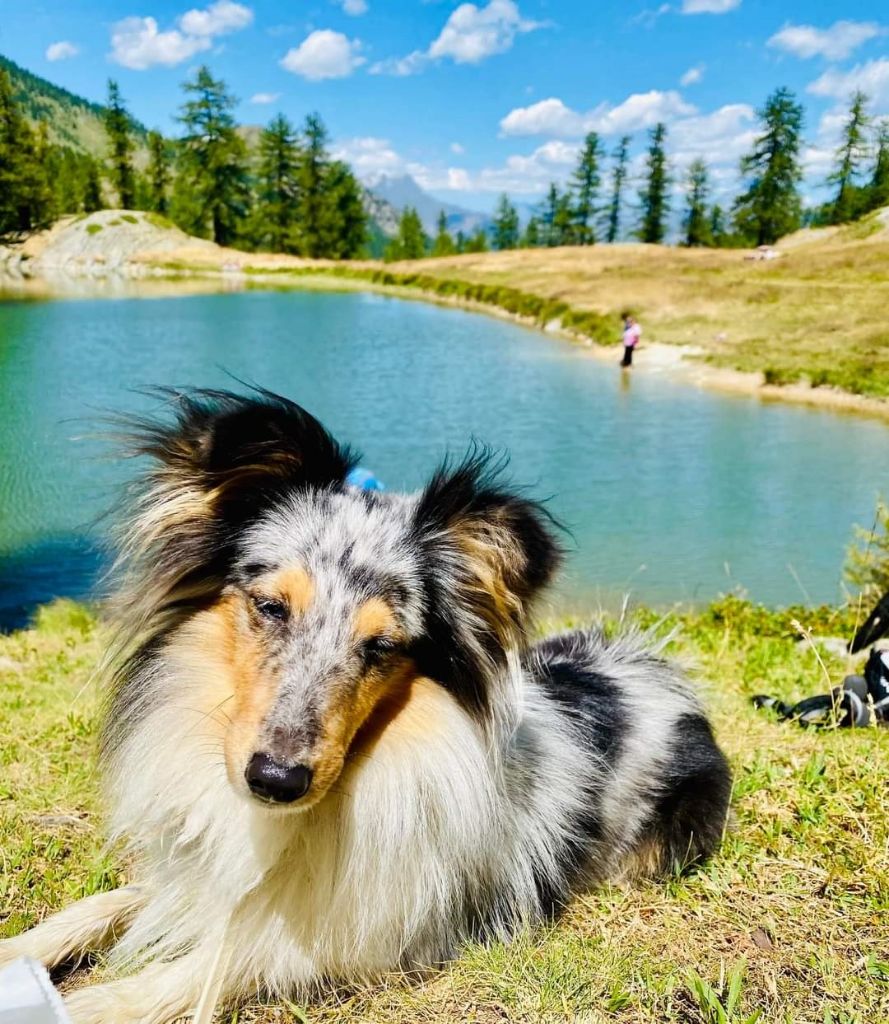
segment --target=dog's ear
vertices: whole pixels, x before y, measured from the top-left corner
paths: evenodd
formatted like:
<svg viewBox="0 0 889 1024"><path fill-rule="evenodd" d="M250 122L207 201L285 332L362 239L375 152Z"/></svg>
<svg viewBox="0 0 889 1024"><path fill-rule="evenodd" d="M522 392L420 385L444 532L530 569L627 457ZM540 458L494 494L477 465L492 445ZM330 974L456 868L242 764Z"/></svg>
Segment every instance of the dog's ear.
<svg viewBox="0 0 889 1024"><path fill-rule="evenodd" d="M210 514L236 527L262 514L281 493L301 487L321 487L342 483L356 461L353 452L337 443L315 418L291 401L267 391L257 390L254 396L244 397L225 391L199 390L171 393L174 416L173 422L137 421L130 435L130 454L151 456L156 462L148 477L154 485L181 490L203 507L202 514Z"/></svg>
<svg viewBox="0 0 889 1024"><path fill-rule="evenodd" d="M499 482L501 466L493 461L490 453L473 451L459 466L442 466L421 494L415 512L415 525L427 558L425 580L427 595L427 636L422 646L421 670L437 677L468 703L479 708L487 704L489 683L504 668L508 650L522 645L533 599L552 578L561 560L561 549L555 538L555 523L542 505L511 491Z"/></svg>
<svg viewBox="0 0 889 1024"><path fill-rule="evenodd" d="M239 534L284 495L302 488L340 485L356 462L352 451L336 442L323 426L300 406L262 389L247 398L225 391L197 390L186 392L164 392L173 415L167 419L126 421L124 441L128 455L149 457L152 461L135 496L134 506L124 512L121 557L131 599L141 587L147 595L136 599L138 605L158 607L213 594L224 582Z"/></svg>

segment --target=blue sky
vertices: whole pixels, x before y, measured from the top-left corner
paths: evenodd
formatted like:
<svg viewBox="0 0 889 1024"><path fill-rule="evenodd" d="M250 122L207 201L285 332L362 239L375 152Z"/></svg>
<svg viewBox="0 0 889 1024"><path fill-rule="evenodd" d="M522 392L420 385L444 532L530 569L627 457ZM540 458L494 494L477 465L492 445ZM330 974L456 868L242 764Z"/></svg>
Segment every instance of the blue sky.
<svg viewBox="0 0 889 1024"><path fill-rule="evenodd" d="M828 168L849 93L859 86L871 95L873 113L889 115L889 13L871 0L770 2L766 0L624 0L478 0L476 4L431 0L109 0L0 0L0 51L31 70L93 100L103 100L107 77L116 77L135 117L175 134L174 112L181 101L180 83L203 61L241 98L237 117L247 123L263 123L279 110L298 121L310 109L321 112L338 152L351 160L362 177L408 173L441 199L487 209L505 189L518 200L534 201L550 181L566 179L585 130L598 130L609 149L623 132L634 135L635 170L639 168L647 128L660 118L667 122L672 155L677 172L698 154L710 161L719 189L734 187L738 157L748 147L754 130L753 111L774 87L787 84L801 96L807 108L807 188L812 196Z"/></svg>

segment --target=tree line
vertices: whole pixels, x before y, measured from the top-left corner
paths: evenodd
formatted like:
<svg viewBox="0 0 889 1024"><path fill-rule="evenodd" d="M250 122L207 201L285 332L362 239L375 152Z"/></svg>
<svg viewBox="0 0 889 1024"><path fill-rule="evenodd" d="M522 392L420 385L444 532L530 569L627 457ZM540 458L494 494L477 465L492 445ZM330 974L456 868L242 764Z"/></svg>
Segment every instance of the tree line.
<svg viewBox="0 0 889 1024"><path fill-rule="evenodd" d="M713 202L712 173L703 159L694 159L684 172L680 244L690 247L743 247L769 245L804 225L843 224L889 204L889 118L875 123L868 113L868 96L858 91L852 96L833 170L827 180L833 197L815 209L804 210L801 196L804 111L791 90L782 87L771 94L757 114L759 132L750 151L740 161L741 191L729 205ZM405 259L470 251L593 244L601 240L612 244L625 236L631 136L623 136L610 154L611 164L605 173L606 153L597 132L586 135L574 172L564 189L552 182L544 199L521 230L518 210L505 193L499 198L489 232L481 231L469 238L449 235L444 214L440 215L437 236L426 238L415 210L405 210L402 216L398 238L389 247L386 258ZM663 244L668 236L675 177L667 153L667 126L661 122L650 130L641 185L638 192L632 236L645 243Z"/></svg>
<svg viewBox="0 0 889 1024"><path fill-rule="evenodd" d="M362 189L348 165L330 156L326 129L318 114L309 114L299 128L279 113L249 147L233 116L236 101L223 83L202 66L183 86L184 100L178 115L181 137L172 141L156 131L138 134L116 82L110 81L103 115L109 150L105 159L51 143L45 121L33 126L16 102L8 74L0 67L0 239L43 228L65 213L89 213L111 204L165 216L190 233L228 246L335 259L365 255L373 227L364 210ZM832 197L816 209L804 210L801 195L804 112L792 91L780 87L757 112L759 130L751 149L740 161L741 191L725 206L713 201L712 173L703 159L695 159L682 174L681 244L688 246L744 246L770 244L805 224L844 224L889 203L889 120L873 121L868 112L868 97L859 91L853 95L828 183ZM643 172L634 203L630 200L630 136L623 136L609 154L595 131L587 134L567 186L552 185L525 223L507 194L500 196L491 225L453 234L442 211L434 235L428 238L415 208L402 211L396 235L385 245L385 259L408 259L496 249L613 243L629 235L647 243L662 244L669 234L677 173L667 154L668 127L660 122L649 131Z"/></svg>
<svg viewBox="0 0 889 1024"><path fill-rule="evenodd" d="M0 67L0 238L16 237L49 225L62 214L93 212L109 205L149 211L165 217L193 235L209 238L222 245L323 258L350 258L364 253L368 237L368 219L364 209L362 189L347 164L329 156L327 132L318 114L309 114L299 130L283 114L275 117L250 148L232 116L236 101L223 83L202 66L183 86L184 100L177 118L183 134L173 141L152 130L142 143L116 82L110 81L103 117L109 147L106 160L50 143L44 121L33 128L15 100L9 75Z"/></svg>

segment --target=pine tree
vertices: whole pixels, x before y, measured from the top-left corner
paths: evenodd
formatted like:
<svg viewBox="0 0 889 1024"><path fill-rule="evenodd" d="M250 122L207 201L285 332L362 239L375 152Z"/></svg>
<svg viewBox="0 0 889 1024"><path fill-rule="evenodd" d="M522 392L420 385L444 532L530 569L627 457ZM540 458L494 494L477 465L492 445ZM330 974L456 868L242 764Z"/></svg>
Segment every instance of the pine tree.
<svg viewBox="0 0 889 1024"><path fill-rule="evenodd" d="M487 252L490 248L487 234L483 227L478 227L467 240L465 246L466 253L480 253Z"/></svg>
<svg viewBox="0 0 889 1024"><path fill-rule="evenodd" d="M748 179L747 189L736 201L734 218L739 233L755 245L769 245L801 226L802 207L798 187L802 177L800 158L804 113L793 92L786 88L780 88L771 95L758 113L763 131L755 141L753 150L741 160L741 174Z"/></svg>
<svg viewBox="0 0 889 1024"><path fill-rule="evenodd" d="M889 119L884 119L877 125L876 134L876 155L871 178L867 187L867 200L866 204L868 211L878 209L889 205Z"/></svg>
<svg viewBox="0 0 889 1024"><path fill-rule="evenodd" d="M294 230L299 214L299 175L302 156L294 127L284 115L278 114L263 131L259 137L256 201L253 212L254 222L251 233L257 247L275 252L298 252Z"/></svg>
<svg viewBox="0 0 889 1024"><path fill-rule="evenodd" d="M466 252L467 241L464 233L462 230L458 230L455 239L455 248L457 255Z"/></svg>
<svg viewBox="0 0 889 1024"><path fill-rule="evenodd" d="M136 186L133 156L132 121L121 96L118 84L109 78L107 102L104 117L105 129L109 140L111 165L110 178L118 196L118 206L129 210L135 206Z"/></svg>
<svg viewBox="0 0 889 1024"><path fill-rule="evenodd" d="M572 180L572 188L574 195L573 215L574 235L577 244L590 245L595 243L595 232L593 223L600 184L600 169L601 148L598 136L595 132L590 132L586 137Z"/></svg>
<svg viewBox="0 0 889 1024"><path fill-rule="evenodd" d="M696 247L711 245L712 239L708 217L707 206L709 191L708 171L704 159L698 158L690 164L687 174L686 210L683 223L685 234L685 246Z"/></svg>
<svg viewBox="0 0 889 1024"><path fill-rule="evenodd" d="M453 239L448 230L447 223L447 218L444 210L441 210L437 220L437 232L433 242L432 255L437 257L448 256L455 253L456 247Z"/></svg>
<svg viewBox="0 0 889 1024"><path fill-rule="evenodd" d="M413 260L423 258L426 254L426 238L420 218L416 210L408 205L402 212L399 222L399 228L397 236L389 242L384 258L388 261L397 260Z"/></svg>
<svg viewBox="0 0 889 1024"><path fill-rule="evenodd" d="M299 145L299 158L296 178L297 190L296 219L292 239L298 253L314 258L345 258L355 256L364 248L367 236L367 216L363 205L361 188L348 166L342 162L331 161L327 149L327 131L319 115L311 113L305 120Z"/></svg>
<svg viewBox="0 0 889 1024"><path fill-rule="evenodd" d="M533 215L529 218L521 243L524 248L534 248L541 246L541 240L540 223L537 217Z"/></svg>
<svg viewBox="0 0 889 1024"><path fill-rule="evenodd" d="M507 194L503 193L499 199L495 212L492 230L494 248L499 251L517 248L519 242L519 233L520 227L518 211L510 201Z"/></svg>
<svg viewBox="0 0 889 1024"><path fill-rule="evenodd" d="M572 245L576 243L575 224L575 217L572 196L568 190L558 195L552 229L554 240L552 244L558 246Z"/></svg>
<svg viewBox="0 0 889 1024"><path fill-rule="evenodd" d="M710 212L708 229L711 241L714 246L719 247L725 246L729 239L724 210L719 204L715 204Z"/></svg>
<svg viewBox="0 0 889 1024"><path fill-rule="evenodd" d="M329 198L325 189L325 173L327 162L327 132L319 114L309 114L306 118L302 133L301 155L298 179L299 189L298 223L297 228L298 250L303 255L315 258L321 257L326 251L329 243Z"/></svg>
<svg viewBox="0 0 889 1024"><path fill-rule="evenodd" d="M35 226L35 211L28 175L32 173L35 161L34 138L30 128L13 97L11 82L5 69L0 68L0 239L12 237L30 230Z"/></svg>
<svg viewBox="0 0 889 1024"><path fill-rule="evenodd" d="M647 174L645 186L640 194L642 209L642 220L638 237L645 243L659 244L663 242L666 232L666 221L669 210L669 191L670 180L665 149L666 135L666 127L664 123L659 123L650 132L650 143L646 162Z"/></svg>
<svg viewBox="0 0 889 1024"><path fill-rule="evenodd" d="M608 211L607 243L613 244L620 238L621 207L624 185L626 181L629 156L630 136L622 136L613 154L613 164L611 180L611 195Z"/></svg>
<svg viewBox="0 0 889 1024"><path fill-rule="evenodd" d="M560 198L559 192L555 183L551 183L549 187L540 217L542 240L544 245L548 247L554 247L559 244L557 240L557 221L559 212Z"/></svg>
<svg viewBox="0 0 889 1024"><path fill-rule="evenodd" d="M333 161L328 165L325 176L331 221L327 246L323 254L326 258L337 259L355 258L364 250L368 240L368 218L364 207L362 190L350 167L342 161Z"/></svg>
<svg viewBox="0 0 889 1024"><path fill-rule="evenodd" d="M146 174L146 200L148 209L165 216L169 209L169 188L171 180L169 145L160 132L156 131L150 131L147 138L149 157Z"/></svg>
<svg viewBox="0 0 889 1024"><path fill-rule="evenodd" d="M853 219L861 212L858 191L855 180L867 152L867 140L869 120L867 112L868 98L862 91L856 91L852 98L848 117L843 130L842 143L836 154L837 168L829 177L828 182L836 186L837 190L831 213L831 222L835 224L845 223Z"/></svg>
<svg viewBox="0 0 889 1024"><path fill-rule="evenodd" d="M105 208L98 165L94 158L90 158L86 166L83 183L81 205L84 213L91 213Z"/></svg>
<svg viewBox="0 0 889 1024"><path fill-rule="evenodd" d="M236 129L232 111L236 101L228 92L224 82L213 78L205 65L198 69L194 80L183 84L187 97L178 119L185 129L180 148L181 172L177 181L175 209L176 218L192 233L210 237L220 245L230 245L236 240L249 205L249 194L246 164L246 148Z"/></svg>

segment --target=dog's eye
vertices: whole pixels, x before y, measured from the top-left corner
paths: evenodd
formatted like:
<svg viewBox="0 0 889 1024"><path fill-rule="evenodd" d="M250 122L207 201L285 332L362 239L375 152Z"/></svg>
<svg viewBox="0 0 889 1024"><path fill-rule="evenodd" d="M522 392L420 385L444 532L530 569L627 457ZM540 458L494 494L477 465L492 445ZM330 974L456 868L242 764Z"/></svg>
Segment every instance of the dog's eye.
<svg viewBox="0 0 889 1024"><path fill-rule="evenodd" d="M378 661L397 650L399 646L395 640L385 636L370 637L362 644L362 649L365 659L370 662Z"/></svg>
<svg viewBox="0 0 889 1024"><path fill-rule="evenodd" d="M286 604L277 600L265 597L254 597L253 601L255 609L265 618L275 621L283 621L287 619L289 612Z"/></svg>

